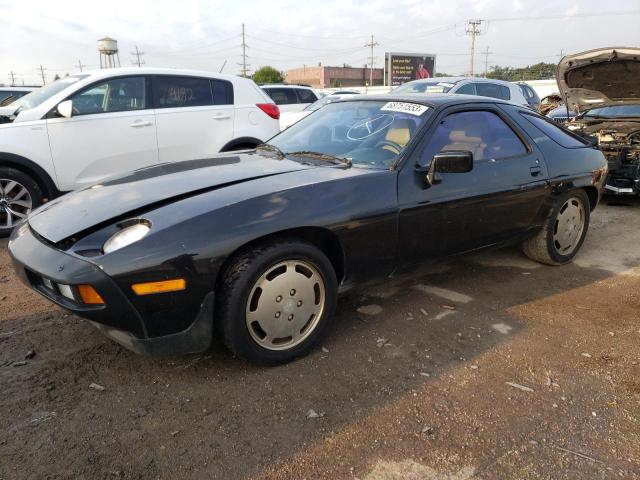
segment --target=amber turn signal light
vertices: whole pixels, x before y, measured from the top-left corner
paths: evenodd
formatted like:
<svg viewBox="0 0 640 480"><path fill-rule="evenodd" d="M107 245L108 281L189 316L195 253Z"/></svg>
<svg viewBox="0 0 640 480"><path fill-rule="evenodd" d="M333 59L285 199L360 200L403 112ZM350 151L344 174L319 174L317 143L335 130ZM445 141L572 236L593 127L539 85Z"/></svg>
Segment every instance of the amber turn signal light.
<svg viewBox="0 0 640 480"><path fill-rule="evenodd" d="M104 304L104 301L98 292L90 285L82 284L84 285L78 285L77 288L79 294L84 304L93 305L100 305Z"/></svg>
<svg viewBox="0 0 640 480"><path fill-rule="evenodd" d="M183 279L173 279L171 280L134 284L132 284L132 290L138 295L146 295L160 293L172 292L184 290L186 289L186 281Z"/></svg>

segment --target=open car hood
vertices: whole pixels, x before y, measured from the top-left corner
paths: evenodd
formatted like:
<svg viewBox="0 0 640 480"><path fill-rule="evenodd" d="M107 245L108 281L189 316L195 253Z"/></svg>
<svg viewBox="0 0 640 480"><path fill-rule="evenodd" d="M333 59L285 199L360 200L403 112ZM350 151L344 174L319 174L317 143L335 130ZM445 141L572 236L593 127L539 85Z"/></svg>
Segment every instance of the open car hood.
<svg viewBox="0 0 640 480"><path fill-rule="evenodd" d="M561 93L570 109L579 113L595 108L613 105L635 104L640 103L640 48L624 47L614 47L593 50L563 57L560 61L556 74L556 79Z"/></svg>

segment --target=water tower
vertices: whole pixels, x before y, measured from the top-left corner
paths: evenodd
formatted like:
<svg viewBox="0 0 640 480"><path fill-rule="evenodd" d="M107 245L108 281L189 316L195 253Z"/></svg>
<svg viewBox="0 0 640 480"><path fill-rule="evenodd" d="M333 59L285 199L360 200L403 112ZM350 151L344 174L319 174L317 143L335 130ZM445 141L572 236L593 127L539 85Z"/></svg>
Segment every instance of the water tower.
<svg viewBox="0 0 640 480"><path fill-rule="evenodd" d="M117 41L114 39L109 37L105 37L98 40L98 48L100 55L100 68L111 68L120 67L120 62L117 44Z"/></svg>

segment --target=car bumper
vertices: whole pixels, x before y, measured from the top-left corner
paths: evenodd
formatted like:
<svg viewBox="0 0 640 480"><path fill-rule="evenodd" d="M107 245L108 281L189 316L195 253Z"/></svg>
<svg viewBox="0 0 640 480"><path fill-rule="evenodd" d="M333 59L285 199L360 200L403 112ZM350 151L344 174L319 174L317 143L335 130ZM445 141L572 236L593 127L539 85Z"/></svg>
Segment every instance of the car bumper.
<svg viewBox="0 0 640 480"><path fill-rule="evenodd" d="M201 352L207 350L211 345L213 326L214 293L210 292L204 296L197 314L189 326L181 331L161 336L149 336L147 320L131 302L114 280L110 277L95 263L77 256L68 254L49 245L36 236L26 223L13 231L8 247L15 271L22 282L49 300L79 316L87 319L103 333L126 348L137 353L153 355L172 355ZM100 305L86 305L77 299L70 299L61 293L60 285L76 286L81 284L92 285L105 302Z"/></svg>

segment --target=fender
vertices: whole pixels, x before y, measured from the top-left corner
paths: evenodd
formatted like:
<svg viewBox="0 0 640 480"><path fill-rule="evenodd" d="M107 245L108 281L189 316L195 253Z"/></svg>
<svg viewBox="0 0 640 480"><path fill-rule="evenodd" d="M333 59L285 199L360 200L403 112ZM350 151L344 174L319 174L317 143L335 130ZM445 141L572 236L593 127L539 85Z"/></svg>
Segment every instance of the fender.
<svg viewBox="0 0 640 480"><path fill-rule="evenodd" d="M225 152L229 151L238 146L245 145L251 145L256 146L264 142L254 137L240 137L230 141L221 148L220 152Z"/></svg>
<svg viewBox="0 0 640 480"><path fill-rule="evenodd" d="M41 188L46 198L51 199L61 195L62 192L58 190L53 180L45 170L36 163L24 157L15 154L4 152L0 152L0 166L8 166L22 171L32 176Z"/></svg>

